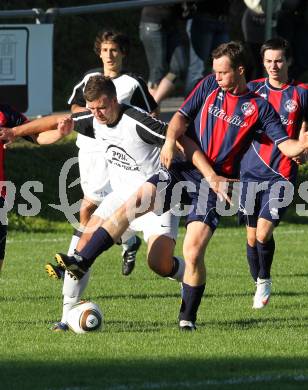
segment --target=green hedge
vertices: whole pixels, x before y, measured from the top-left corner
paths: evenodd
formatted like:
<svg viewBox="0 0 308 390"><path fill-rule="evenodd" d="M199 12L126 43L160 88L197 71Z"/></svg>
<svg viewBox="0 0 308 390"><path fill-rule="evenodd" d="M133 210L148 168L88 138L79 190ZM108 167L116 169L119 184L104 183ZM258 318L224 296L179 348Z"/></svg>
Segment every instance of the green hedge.
<svg viewBox="0 0 308 390"><path fill-rule="evenodd" d="M75 137L70 137L54 145L43 146L39 146L23 141L17 143L7 151L6 160L6 176L7 180L13 182L16 189L16 193L14 207L9 214L9 224L10 228L24 231L31 230L35 230L42 231L63 228L67 225L65 217L63 213L49 206L49 204L59 204L59 176L62 166L69 158L77 156L78 150L75 144ZM27 204L30 209L30 203L25 200L21 193L21 186L28 181L42 182L43 192L36 192L31 188L31 192L39 199L41 206L39 215L35 217L28 217L20 216L18 210L18 206L22 204ZM82 193L79 185L75 185L67 190L69 205L82 198ZM76 180L79 176L78 164L74 164L69 172L67 180L68 186Z"/></svg>

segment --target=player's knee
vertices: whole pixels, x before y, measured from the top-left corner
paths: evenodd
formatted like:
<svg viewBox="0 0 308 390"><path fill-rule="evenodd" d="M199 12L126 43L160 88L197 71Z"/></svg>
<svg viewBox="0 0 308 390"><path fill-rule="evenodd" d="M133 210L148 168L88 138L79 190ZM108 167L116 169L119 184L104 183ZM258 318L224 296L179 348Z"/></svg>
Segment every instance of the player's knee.
<svg viewBox="0 0 308 390"><path fill-rule="evenodd" d="M187 266L193 268L197 268L200 263L203 262L203 254L202 254L200 249L199 246L195 245L189 245L191 246L187 246L183 249L184 259L185 257L185 262Z"/></svg>
<svg viewBox="0 0 308 390"><path fill-rule="evenodd" d="M256 235L257 234L251 234L247 233L247 242L250 247L255 247L256 245L257 240Z"/></svg>
<svg viewBox="0 0 308 390"><path fill-rule="evenodd" d="M96 204L93 203L84 199L82 202L82 204L80 210L80 223L85 226L90 219L93 213L96 209L97 208Z"/></svg>
<svg viewBox="0 0 308 390"><path fill-rule="evenodd" d="M256 241L260 242L260 243L264 244L270 240L272 236L272 232L262 231L257 231L256 236Z"/></svg>

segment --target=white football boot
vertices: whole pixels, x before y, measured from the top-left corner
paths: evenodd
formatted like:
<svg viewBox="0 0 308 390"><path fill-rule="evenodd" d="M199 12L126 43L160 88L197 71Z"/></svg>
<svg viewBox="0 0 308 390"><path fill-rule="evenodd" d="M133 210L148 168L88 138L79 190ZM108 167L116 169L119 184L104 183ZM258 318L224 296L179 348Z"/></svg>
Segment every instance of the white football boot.
<svg viewBox="0 0 308 390"><path fill-rule="evenodd" d="M268 303L270 298L272 281L270 280L272 279L263 279L257 278L256 287L256 292L254 296L252 309L261 309L265 307Z"/></svg>
<svg viewBox="0 0 308 390"><path fill-rule="evenodd" d="M195 331L196 329L196 328L195 324L191 321L184 320L180 320L179 323L179 329L182 331Z"/></svg>

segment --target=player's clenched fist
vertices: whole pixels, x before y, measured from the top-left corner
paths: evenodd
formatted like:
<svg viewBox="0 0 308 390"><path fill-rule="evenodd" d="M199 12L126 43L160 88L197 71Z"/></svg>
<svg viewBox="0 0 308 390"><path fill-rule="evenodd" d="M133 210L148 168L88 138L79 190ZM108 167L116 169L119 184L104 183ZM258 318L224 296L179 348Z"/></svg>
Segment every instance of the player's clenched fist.
<svg viewBox="0 0 308 390"><path fill-rule="evenodd" d="M171 164L173 158L175 154L176 148L176 142L173 140L166 138L166 140L161 150L160 158L161 164L167 168L169 168Z"/></svg>
<svg viewBox="0 0 308 390"><path fill-rule="evenodd" d="M66 117L68 118L63 118L58 121L58 123L57 130L64 136L70 134L74 127L74 123L72 118L70 117Z"/></svg>

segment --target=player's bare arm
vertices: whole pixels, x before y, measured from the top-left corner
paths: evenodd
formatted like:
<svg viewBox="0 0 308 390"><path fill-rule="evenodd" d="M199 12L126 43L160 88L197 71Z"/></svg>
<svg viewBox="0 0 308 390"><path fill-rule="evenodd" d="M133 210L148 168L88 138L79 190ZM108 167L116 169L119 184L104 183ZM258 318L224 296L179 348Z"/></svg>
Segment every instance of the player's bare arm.
<svg viewBox="0 0 308 390"><path fill-rule="evenodd" d="M300 131L298 140L290 139L280 143L278 147L281 152L288 157L292 158L298 156L308 149L308 133L306 130L306 126L302 126Z"/></svg>
<svg viewBox="0 0 308 390"><path fill-rule="evenodd" d="M298 156L292 158L292 160L296 162L299 165L301 165L307 162L308 160L308 150L306 149L305 151ZM305 130L303 131L308 131L308 122L304 121L303 120L301 128Z"/></svg>
<svg viewBox="0 0 308 390"><path fill-rule="evenodd" d="M67 117L67 115L51 115L45 117L34 120L26 123L22 125L11 128L1 128L0 133L0 141L4 142L6 145L13 142L16 138L35 135L43 132L57 128L58 122L60 120Z"/></svg>
<svg viewBox="0 0 308 390"><path fill-rule="evenodd" d="M67 117L67 115L51 115L45 117L34 120L26 123L22 125L11 128L0 128L0 141L5 143L5 148L10 144L14 142L16 138L28 136L32 136L33 140L39 144L48 144L56 142L67 134L58 130L53 130L58 127L58 122ZM44 132L48 132L45 136L41 135ZM49 132L50 130L53 132Z"/></svg>
<svg viewBox="0 0 308 390"><path fill-rule="evenodd" d="M63 138L70 134L73 129L73 126L61 124L67 119L71 118L66 118L66 119L62 119L59 121L57 129L45 131L33 137L36 137L35 141L39 144L42 145L52 144L57 142Z"/></svg>
<svg viewBox="0 0 308 390"><path fill-rule="evenodd" d="M180 136L182 136L186 131L189 121L186 117L181 114L177 112L172 118L168 126L167 134L166 135L166 139L161 151L160 158L161 163L167 168L169 168L176 151L176 142Z"/></svg>

